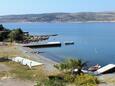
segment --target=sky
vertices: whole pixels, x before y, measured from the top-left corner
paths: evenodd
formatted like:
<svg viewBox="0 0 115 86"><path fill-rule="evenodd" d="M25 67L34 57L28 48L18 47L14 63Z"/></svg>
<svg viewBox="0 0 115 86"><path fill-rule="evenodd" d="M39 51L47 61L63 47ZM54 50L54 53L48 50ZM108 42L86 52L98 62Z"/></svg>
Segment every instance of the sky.
<svg viewBox="0 0 115 86"><path fill-rule="evenodd" d="M109 11L115 11L115 0L0 0L0 15L4 15L19 14L33 14L46 13L61 12L69 12L73 13L78 12L94 12Z"/></svg>

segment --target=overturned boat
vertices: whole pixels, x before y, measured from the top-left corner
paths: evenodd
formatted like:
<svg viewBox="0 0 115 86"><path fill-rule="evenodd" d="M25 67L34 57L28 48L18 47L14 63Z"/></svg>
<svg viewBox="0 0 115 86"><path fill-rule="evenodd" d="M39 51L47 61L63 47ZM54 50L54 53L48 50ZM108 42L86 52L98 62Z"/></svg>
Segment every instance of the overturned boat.
<svg viewBox="0 0 115 86"><path fill-rule="evenodd" d="M101 74L114 73L115 71L115 64L109 64L101 68L94 72L96 74Z"/></svg>

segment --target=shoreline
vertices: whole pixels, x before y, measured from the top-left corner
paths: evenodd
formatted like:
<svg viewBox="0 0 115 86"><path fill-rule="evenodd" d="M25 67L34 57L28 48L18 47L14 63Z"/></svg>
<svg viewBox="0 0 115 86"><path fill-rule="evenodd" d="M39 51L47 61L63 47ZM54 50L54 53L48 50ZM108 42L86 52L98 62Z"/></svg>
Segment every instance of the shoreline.
<svg viewBox="0 0 115 86"><path fill-rule="evenodd" d="M58 69L54 68L55 63L56 64L58 64L58 62L52 60L46 57L36 53L30 53L34 50L33 49L20 46L17 46L18 49L25 54L28 58L29 59L34 60L32 61L36 61L42 63L43 63L43 65L46 71L50 72L54 72Z"/></svg>

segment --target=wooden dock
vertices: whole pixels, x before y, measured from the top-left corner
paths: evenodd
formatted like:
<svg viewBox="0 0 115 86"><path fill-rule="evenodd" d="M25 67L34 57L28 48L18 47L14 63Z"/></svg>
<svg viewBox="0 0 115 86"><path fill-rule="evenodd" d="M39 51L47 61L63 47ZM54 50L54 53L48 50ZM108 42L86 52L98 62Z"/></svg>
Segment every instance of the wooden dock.
<svg viewBox="0 0 115 86"><path fill-rule="evenodd" d="M21 46L25 47L36 48L40 48L53 47L61 47L61 42L49 42L40 44L39 43L37 44L24 44Z"/></svg>

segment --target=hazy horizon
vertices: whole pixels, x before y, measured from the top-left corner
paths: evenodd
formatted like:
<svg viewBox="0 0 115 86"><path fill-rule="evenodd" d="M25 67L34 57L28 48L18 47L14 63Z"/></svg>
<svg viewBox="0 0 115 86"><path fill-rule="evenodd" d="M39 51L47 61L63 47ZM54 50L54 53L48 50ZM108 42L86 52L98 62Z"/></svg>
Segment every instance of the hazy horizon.
<svg viewBox="0 0 115 86"><path fill-rule="evenodd" d="M84 12L89 13L87 12L91 13L88 11L82 11L80 12L49 12L45 13L47 12L43 13L30 13L26 14L28 13L18 14L8 14L0 15L1 16L6 16L19 15L31 15L44 14L57 13L86 13ZM103 12L115 12L115 11L91 11L94 12L100 13Z"/></svg>

